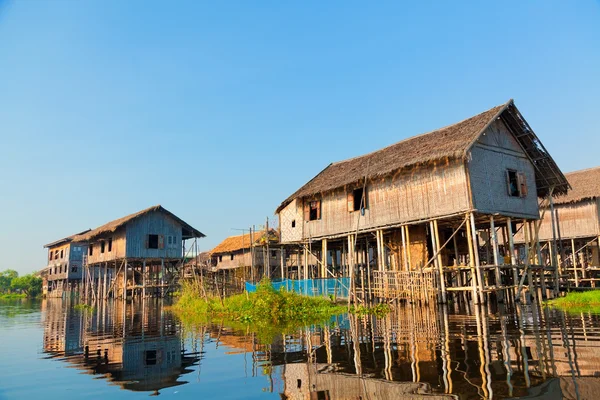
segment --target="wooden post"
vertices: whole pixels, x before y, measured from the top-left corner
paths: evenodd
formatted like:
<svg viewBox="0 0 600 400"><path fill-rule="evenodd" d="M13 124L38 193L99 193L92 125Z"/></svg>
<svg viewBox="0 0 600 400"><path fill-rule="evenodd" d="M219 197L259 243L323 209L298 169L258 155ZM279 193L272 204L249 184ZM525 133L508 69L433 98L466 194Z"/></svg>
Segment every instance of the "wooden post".
<svg viewBox="0 0 600 400"><path fill-rule="evenodd" d="M281 278L282 280L286 279L285 274L286 269L288 269L285 266L285 249L283 245L281 245L280 248L280 262Z"/></svg>
<svg viewBox="0 0 600 400"><path fill-rule="evenodd" d="M407 254L407 258L408 270L412 270L413 269L411 261L411 253L410 248L411 244L410 239L409 226L407 225L405 225L406 233L406 240L407 246L406 250Z"/></svg>
<svg viewBox="0 0 600 400"><path fill-rule="evenodd" d="M164 259L162 257L161 260L161 297L164 297L164 293L165 277Z"/></svg>
<svg viewBox="0 0 600 400"><path fill-rule="evenodd" d="M103 291L103 298L106 299L107 299L107 295L108 281L107 283L108 277L108 262L105 262L104 276Z"/></svg>
<svg viewBox="0 0 600 400"><path fill-rule="evenodd" d="M578 273L577 270L577 262L575 252L576 252L575 247L575 242L573 238L572 237L571 242L572 254L571 254L573 269L574 272L575 282L576 287L579 287Z"/></svg>
<svg viewBox="0 0 600 400"><path fill-rule="evenodd" d="M495 226L494 217L492 214L490 217L490 239L492 243L493 258L495 266L495 271L496 287L497 289L496 294L499 301L503 302L504 298L502 290L502 286L501 275L499 265L500 263L499 258L499 254L498 243Z"/></svg>
<svg viewBox="0 0 600 400"><path fill-rule="evenodd" d="M255 260L254 253L254 247L253 228L251 227L249 228L250 236L250 253L251 261L250 259L251 269L251 280L254 284L255 282L255 273L254 268L255 270L254 261Z"/></svg>
<svg viewBox="0 0 600 400"><path fill-rule="evenodd" d="M143 259L142 268L142 297L145 298L146 298L146 259Z"/></svg>
<svg viewBox="0 0 600 400"><path fill-rule="evenodd" d="M470 213L470 220L471 226L473 247L475 266L478 284L479 286L479 290L480 304L485 304L485 299L483 278L481 272L478 247L477 242L477 234L474 215L473 213Z"/></svg>
<svg viewBox="0 0 600 400"><path fill-rule="evenodd" d="M409 271L408 261L407 256L408 250L407 252L407 247L405 231L406 226L401 226L401 236L403 253L403 270L405 271Z"/></svg>
<svg viewBox="0 0 600 400"><path fill-rule="evenodd" d="M557 297L559 293L559 285L561 272L558 265L557 248L556 223L556 218L553 199L552 193L553 189L549 196L549 201L551 216L552 242L552 246L550 250L551 258L551 263L554 268L555 275L554 290L554 297Z"/></svg>
<svg viewBox="0 0 600 400"><path fill-rule="evenodd" d="M123 296L123 300L126 300L127 294L127 277L128 263L126 259L125 261L123 277L123 293L122 291Z"/></svg>
<svg viewBox="0 0 600 400"><path fill-rule="evenodd" d="M266 276L270 279L271 275L270 262L269 241L270 243L269 236L269 220L267 216L266 221L266 257L263 261L264 268L266 269ZM264 277L264 273L263 271L263 275Z"/></svg>
<svg viewBox="0 0 600 400"><path fill-rule="evenodd" d="M468 222L466 225L468 246L469 256L469 263L472 279L472 299L474 304L479 304L478 287L477 280L478 282L477 274L475 270L474 249L473 250L472 229L471 224ZM467 214L467 218L471 218L469 214Z"/></svg>
<svg viewBox="0 0 600 400"><path fill-rule="evenodd" d="M513 276L513 286L518 285L519 279L519 274L517 270L517 258L515 255L515 241L513 236L512 223L511 219L507 217L506 222L506 229L508 232L508 248L510 252L510 262L512 266ZM516 287L515 292L516 294Z"/></svg>
<svg viewBox="0 0 600 400"><path fill-rule="evenodd" d="M322 239L321 263L320 273L320 277L323 278L327 278L327 261L328 263L327 256L328 249L327 246L327 239Z"/></svg>
<svg viewBox="0 0 600 400"><path fill-rule="evenodd" d="M525 265L525 269L526 269L529 288L528 290L530 298L528 302L531 302L531 298L534 294L533 282L531 270L531 259L530 254L531 237L530 226L527 220L523 220L523 225L525 240L525 258L526 260Z"/></svg>
<svg viewBox="0 0 600 400"><path fill-rule="evenodd" d="M443 304L446 304L447 300L446 288L444 274L443 265L441 256L439 236L438 221L434 219L433 224L433 235L435 244L434 249L437 254L437 263L439 272L440 282L441 300Z"/></svg>
<svg viewBox="0 0 600 400"><path fill-rule="evenodd" d="M352 235L348 235L347 240L348 243L347 248L347 259L349 271L350 280L350 284L348 298L348 307L350 307L350 304L353 299L353 295L355 298L354 283L354 273L353 256L352 252L353 248L352 241Z"/></svg>

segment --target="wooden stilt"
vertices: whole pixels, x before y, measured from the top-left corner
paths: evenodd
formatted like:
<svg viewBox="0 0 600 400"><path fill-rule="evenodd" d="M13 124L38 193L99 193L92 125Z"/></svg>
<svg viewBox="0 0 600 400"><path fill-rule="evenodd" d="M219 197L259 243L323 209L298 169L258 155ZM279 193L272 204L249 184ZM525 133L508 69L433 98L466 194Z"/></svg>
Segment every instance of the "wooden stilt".
<svg viewBox="0 0 600 400"><path fill-rule="evenodd" d="M409 271L409 268L407 254L408 252L406 240L406 236L405 232L406 226L401 226L401 233L403 257L403 270L405 271Z"/></svg>
<svg viewBox="0 0 600 400"><path fill-rule="evenodd" d="M435 244L434 251L437 252L437 260L440 282L441 300L443 304L446 304L447 300L446 287L441 254L438 225L438 221L434 219L433 224L433 235L435 239Z"/></svg>
<svg viewBox="0 0 600 400"><path fill-rule="evenodd" d="M571 249L572 267L574 274L575 283L576 287L579 287L579 281L577 267L577 260L575 252L576 252L575 243L574 239L572 237L571 242Z"/></svg>
<svg viewBox="0 0 600 400"><path fill-rule="evenodd" d="M467 242L469 254L469 264L471 273L472 281L471 283L472 287L472 300L474 304L479 304L478 287L478 281L477 274L475 268L475 258L474 253L472 235L473 237L471 225L472 224L468 223L466 224L467 236ZM470 219L470 215L468 213L466 217Z"/></svg>
<svg viewBox="0 0 600 400"><path fill-rule="evenodd" d="M495 273L496 287L497 289L496 294L499 302L503 302L504 300L503 288L500 270L499 266L500 262L498 243L495 225L493 214L490 218L490 238L492 245L493 258L495 266Z"/></svg>
<svg viewBox="0 0 600 400"><path fill-rule="evenodd" d="M406 234L407 254L407 260L408 270L412 270L413 266L411 260L411 251L410 246L411 246L409 225L405 225Z"/></svg>
<svg viewBox="0 0 600 400"><path fill-rule="evenodd" d="M327 244L327 239L323 239L322 242L321 260L320 273L320 277L322 278L326 278L327 276L327 261L328 263L327 256L327 251L328 253Z"/></svg>
<svg viewBox="0 0 600 400"><path fill-rule="evenodd" d="M471 226L473 247L475 266L478 284L479 288L479 292L480 304L484 304L485 302L484 286L482 273L481 272L477 239L477 234L474 215L473 213L470 213L470 222Z"/></svg>

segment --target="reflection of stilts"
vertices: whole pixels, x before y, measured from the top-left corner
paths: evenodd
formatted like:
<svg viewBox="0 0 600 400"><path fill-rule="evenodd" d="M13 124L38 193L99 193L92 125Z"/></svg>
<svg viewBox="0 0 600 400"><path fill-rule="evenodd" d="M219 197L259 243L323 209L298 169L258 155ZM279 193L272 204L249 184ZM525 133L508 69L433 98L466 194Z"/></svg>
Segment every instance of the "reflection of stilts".
<svg viewBox="0 0 600 400"><path fill-rule="evenodd" d="M508 393L509 397L513 397L513 386L511 381L512 377L512 370L510 354L510 345L508 340L508 336L506 322L507 316L501 314L500 318L502 337L502 355L506 371L506 381L508 389Z"/></svg>
<svg viewBox="0 0 600 400"><path fill-rule="evenodd" d="M522 310L522 306L520 303L516 303L516 308L518 325L519 329L520 339L520 351L522 359L524 377L525 379L526 387L529 388L531 384L529 373L528 356L526 349L523 318Z"/></svg>
<svg viewBox="0 0 600 400"><path fill-rule="evenodd" d="M485 398L493 398L493 391L491 385L491 375L489 367L488 344L488 331L487 318L486 314L482 311L478 305L475 304L478 339L478 343L480 359L480 372L482 379L482 388Z"/></svg>
<svg viewBox="0 0 600 400"><path fill-rule="evenodd" d="M445 388L445 393L452 393L453 389L451 374L452 374L452 369L450 352L449 335L449 331L448 312L447 307L444 303L441 307L443 319L444 333L442 337L442 362L444 375L443 377Z"/></svg>

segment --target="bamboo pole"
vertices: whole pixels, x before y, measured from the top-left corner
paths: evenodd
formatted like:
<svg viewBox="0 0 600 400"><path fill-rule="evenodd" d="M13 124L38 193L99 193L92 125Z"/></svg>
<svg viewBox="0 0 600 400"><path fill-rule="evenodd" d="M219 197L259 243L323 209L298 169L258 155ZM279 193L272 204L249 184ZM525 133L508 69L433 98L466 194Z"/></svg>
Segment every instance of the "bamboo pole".
<svg viewBox="0 0 600 400"><path fill-rule="evenodd" d="M472 237L471 224L467 222L466 226L469 256L469 264L471 272L472 280L471 285L472 283L472 299L474 304L478 304L479 300L477 290L478 285L477 284L477 278L475 268L474 254ZM466 219L470 218L470 214L467 214Z"/></svg>
<svg viewBox="0 0 600 400"><path fill-rule="evenodd" d="M477 234L474 215L473 213L470 213L470 218L472 235L473 247L474 255L475 267L477 274L477 278L479 289L480 304L485 303L484 284L480 266L479 254L477 242Z"/></svg>
<svg viewBox="0 0 600 400"><path fill-rule="evenodd" d="M516 286L518 281L519 281L517 267L517 260L515 254L514 240L512 228L512 223L511 218L507 218L507 229L511 262L513 274L513 286ZM515 287L515 295L517 295L517 290Z"/></svg>
<svg viewBox="0 0 600 400"><path fill-rule="evenodd" d="M573 267L575 282L576 287L579 287L578 273L577 270L577 262L576 257L575 242L573 238L571 240L571 249L572 254L571 255Z"/></svg>
<svg viewBox="0 0 600 400"><path fill-rule="evenodd" d="M499 252L497 236L495 226L494 216L492 214L490 217L490 240L492 241L492 245L493 257L495 266L495 270L496 288L499 289L496 294L499 301L504 302L504 296L502 290L503 288L499 266Z"/></svg>
<svg viewBox="0 0 600 400"><path fill-rule="evenodd" d="M433 229L432 234L434 245L435 252L437 253L436 261L439 273L441 300L444 305L447 301L447 298L443 267L442 263L440 243L439 239L438 220L433 220L432 225Z"/></svg>
<svg viewBox="0 0 600 400"><path fill-rule="evenodd" d="M409 271L409 266L407 256L408 251L407 247L405 231L406 226L401 226L401 234L403 253L403 265L404 271Z"/></svg>
<svg viewBox="0 0 600 400"><path fill-rule="evenodd" d="M404 225L404 226L406 230L407 253L407 259L409 271L410 270L414 269L413 268L411 260L411 256L410 245L411 247L410 236L409 227L408 225Z"/></svg>
<svg viewBox="0 0 600 400"><path fill-rule="evenodd" d="M322 278L326 278L327 272L327 254L328 250L327 245L327 239L323 239L322 242L321 260L320 273L320 277Z"/></svg>

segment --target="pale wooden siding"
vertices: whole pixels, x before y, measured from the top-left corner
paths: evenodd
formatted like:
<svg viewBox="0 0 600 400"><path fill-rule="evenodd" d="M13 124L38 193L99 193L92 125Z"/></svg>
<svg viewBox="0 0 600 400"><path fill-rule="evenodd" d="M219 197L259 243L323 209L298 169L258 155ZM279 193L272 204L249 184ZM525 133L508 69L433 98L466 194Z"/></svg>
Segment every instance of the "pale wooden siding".
<svg viewBox="0 0 600 400"><path fill-rule="evenodd" d="M585 201L572 204L561 204L555 206L558 216L561 238L564 239L574 238L593 237L600 235L597 205L595 201ZM552 240L551 216L548 210L541 224L540 229L540 240Z"/></svg>
<svg viewBox="0 0 600 400"><path fill-rule="evenodd" d="M364 216L360 217L359 229L370 229L395 224L399 224L429 218L440 217L469 210L468 188L464 165L461 161L442 162L436 166L414 168L392 176L369 182L367 186L367 208ZM303 238L315 238L351 232L356 230L359 212L348 212L347 190L339 189L333 192L326 193L322 199L321 220L311 221L304 221Z"/></svg>
<svg viewBox="0 0 600 400"><path fill-rule="evenodd" d="M512 135L504 126L501 121L496 121L475 144L471 150L471 155L468 165L474 209L482 213L498 213L506 216L538 219L539 215L537 193L535 182L535 169ZM527 196L523 198L517 197L512 197L508 194L507 181L507 169L511 169L525 174L527 182L528 192Z"/></svg>
<svg viewBox="0 0 600 400"><path fill-rule="evenodd" d="M231 258L232 253L226 253L212 256L214 261L215 259L217 268L228 269L242 267L248 267L252 265L251 254L250 249L246 249L244 254L241 250L233 253L233 261ZM279 249L269 249L269 264L272 268L280 265L280 253ZM264 258L263 247L255 248L254 263L255 266L264 266ZM220 261L220 256L222 256L222 261ZM275 255L273 257L273 251Z"/></svg>
<svg viewBox="0 0 600 400"><path fill-rule="evenodd" d="M131 258L182 258L182 226L177 222L161 212L151 212L135 219L127 223L126 228L126 257ZM155 234L164 236L164 249L148 249L146 243L148 234ZM175 236L175 243L169 247L167 236Z"/></svg>
<svg viewBox="0 0 600 400"><path fill-rule="evenodd" d="M124 229L121 229L113 233L102 236L102 238L95 239L88 244L88 246L93 246L93 253L90 257L88 247L88 264L93 264L97 263L110 262L115 260L124 258L126 253L126 238ZM101 241L106 241L105 252L101 254ZM112 237L112 248L110 252L108 250L108 245L107 240Z"/></svg>
<svg viewBox="0 0 600 400"><path fill-rule="evenodd" d="M302 240L303 215L301 206L297 205L302 202L299 202L295 199L279 213L279 218L281 242L292 242ZM295 221L295 227L292 227L292 222Z"/></svg>

